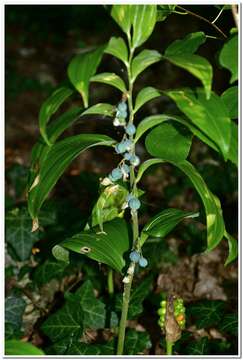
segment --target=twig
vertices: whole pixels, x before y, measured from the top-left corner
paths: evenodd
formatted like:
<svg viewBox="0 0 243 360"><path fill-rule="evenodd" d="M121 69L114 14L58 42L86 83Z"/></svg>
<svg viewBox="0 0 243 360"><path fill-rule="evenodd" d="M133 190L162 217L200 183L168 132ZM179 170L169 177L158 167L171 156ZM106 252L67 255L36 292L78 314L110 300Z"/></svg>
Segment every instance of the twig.
<svg viewBox="0 0 243 360"><path fill-rule="evenodd" d="M232 13L235 23L235 24L238 30L239 23L239 20L238 15L239 17L238 13L238 9L236 4L233 4L231 7Z"/></svg>
<svg viewBox="0 0 243 360"><path fill-rule="evenodd" d="M210 25L217 31L226 39L227 39L227 35L214 23L213 23L207 19L202 16L191 11L186 9L183 7L179 5L177 5L178 8L182 10L187 12L190 15L196 17L201 20L209 24Z"/></svg>

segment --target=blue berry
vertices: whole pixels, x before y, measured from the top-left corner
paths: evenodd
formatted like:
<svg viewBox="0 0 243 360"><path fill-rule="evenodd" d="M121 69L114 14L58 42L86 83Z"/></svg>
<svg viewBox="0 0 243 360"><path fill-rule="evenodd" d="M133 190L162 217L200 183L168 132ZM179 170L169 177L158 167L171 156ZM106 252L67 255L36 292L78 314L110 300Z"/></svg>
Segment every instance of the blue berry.
<svg viewBox="0 0 243 360"><path fill-rule="evenodd" d="M117 180L111 175L113 174L109 174L108 178L109 178L110 181L114 182Z"/></svg>
<svg viewBox="0 0 243 360"><path fill-rule="evenodd" d="M129 256L130 260L137 263L140 259L140 254L136 251L132 251Z"/></svg>
<svg viewBox="0 0 243 360"><path fill-rule="evenodd" d="M129 207L134 210L136 210L140 208L141 204L141 203L138 198L132 197L134 198L131 198L128 202Z"/></svg>
<svg viewBox="0 0 243 360"><path fill-rule="evenodd" d="M129 161L131 159L132 155L133 154L127 153L125 153L124 156L125 159Z"/></svg>
<svg viewBox="0 0 243 360"><path fill-rule="evenodd" d="M120 168L116 168L112 170L111 175L115 180L117 180L123 177L121 176L123 175L121 170Z"/></svg>
<svg viewBox="0 0 243 360"><path fill-rule="evenodd" d="M126 198L127 203L128 202L135 197L131 194L128 194Z"/></svg>
<svg viewBox="0 0 243 360"><path fill-rule="evenodd" d="M131 140L128 139L123 142L125 149L125 150L129 150L127 151L131 150L133 144Z"/></svg>
<svg viewBox="0 0 243 360"><path fill-rule="evenodd" d="M140 257L139 261L139 265L144 268L145 267L148 265L148 262L146 258L142 257Z"/></svg>
<svg viewBox="0 0 243 360"><path fill-rule="evenodd" d="M124 174L129 174L130 170L129 166L127 164L123 164L121 168L122 172L126 173Z"/></svg>
<svg viewBox="0 0 243 360"><path fill-rule="evenodd" d="M130 163L135 166L139 165L140 161L139 157L136 155L132 155L130 159Z"/></svg>
<svg viewBox="0 0 243 360"><path fill-rule="evenodd" d="M122 112L127 111L127 106L126 102L123 102L123 101L119 103L117 107L118 110Z"/></svg>
<svg viewBox="0 0 243 360"><path fill-rule="evenodd" d="M120 143L115 146L115 151L119 154L124 153L126 151L126 147L123 142Z"/></svg>
<svg viewBox="0 0 243 360"><path fill-rule="evenodd" d="M125 132L129 135L134 135L136 131L136 127L132 124L128 124L125 130L127 131Z"/></svg>

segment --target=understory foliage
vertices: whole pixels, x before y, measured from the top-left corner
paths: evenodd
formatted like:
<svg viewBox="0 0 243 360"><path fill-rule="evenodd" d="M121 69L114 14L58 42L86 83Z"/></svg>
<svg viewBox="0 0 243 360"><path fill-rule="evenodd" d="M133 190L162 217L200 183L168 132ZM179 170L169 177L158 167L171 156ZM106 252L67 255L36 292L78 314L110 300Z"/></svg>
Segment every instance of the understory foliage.
<svg viewBox="0 0 243 360"><path fill-rule="evenodd" d="M193 143L202 142L232 175L236 172L238 152L237 145L237 75L237 53L238 37L236 28L232 29L227 39L213 39L221 44L218 56L218 70L227 69L231 74L229 87L221 94L213 90L213 67L207 59L198 54L199 48L212 39L201 31L193 32L172 42L163 53L153 49L146 49L145 44L159 21L169 21L171 14L180 13L175 5L113 5L107 9L120 29L120 37L111 37L108 43L74 56L67 68L67 79L44 101L39 113L40 136L32 151L30 170L16 166L7 175L15 190L16 196L23 193L26 181L28 185L27 205L17 206L10 202L6 216L6 236L8 253L13 263L6 270L6 279L14 279L13 286L5 301L6 337L6 355L107 355L124 354L128 355L151 354L154 338L144 323L142 330L131 322L140 318L150 307L162 353L169 353L171 345L175 354L199 355L206 354L227 354L233 351L232 343L237 334L237 316L226 301L205 299L193 302L180 298L182 294L170 294L162 291L152 295L153 287L161 264L177 264L177 255L169 247L164 239L178 228L183 230L182 238L189 242L188 249L189 255L205 251L209 253L227 241L228 251L223 258L225 267L237 258L237 242L226 227L220 199L214 194L222 184L213 189L212 176L231 177L225 172L219 173L200 169L190 156ZM80 186L91 195L92 209L84 215L67 199L50 198L50 194L65 171L81 153L100 146L103 152L113 152L115 167L106 174L80 174L71 185L79 197ZM195 209L167 207L162 204L158 212L145 221L141 218L145 208L146 189L141 184L146 175L158 169L170 169L174 169L182 184L169 190L163 194L165 200L169 193L182 193L188 186L192 188L200 207ZM169 63L195 77L198 86L194 88L180 88L163 90L150 86L149 82L142 88L135 91L136 81L147 68L158 62ZM79 121L94 121L98 117L106 118L118 134L113 138L105 134L85 133L62 137L66 130ZM28 306L36 313L36 326L46 341L37 348L29 342L20 341L24 336L22 320ZM90 85L94 82L114 87L118 95L118 103L90 103ZM171 104L172 111L149 114L141 119L141 108L154 98L159 102L162 98ZM122 70L119 74L106 70L100 73L99 68L108 55L116 58ZM211 339L207 335L195 338L190 330L193 325L198 330L215 328L221 336ZM80 103L55 116L62 105L78 93ZM169 305L173 307L170 315L178 332L177 338L170 337ZM62 296L57 306L53 305L56 292ZM49 284L52 288L48 292L47 300L41 296ZM201 247L199 238L205 235L206 241ZM139 152L144 143L146 154ZM168 295L176 297L170 302ZM156 75L166 77L166 73Z"/></svg>

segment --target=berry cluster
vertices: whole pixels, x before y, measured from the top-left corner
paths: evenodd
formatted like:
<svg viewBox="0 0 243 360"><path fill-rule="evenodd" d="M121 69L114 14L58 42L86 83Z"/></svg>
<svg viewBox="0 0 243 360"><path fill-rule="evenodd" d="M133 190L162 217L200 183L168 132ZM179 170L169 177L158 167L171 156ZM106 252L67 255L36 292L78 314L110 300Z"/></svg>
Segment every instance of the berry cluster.
<svg viewBox="0 0 243 360"><path fill-rule="evenodd" d="M174 315L177 322L181 329L184 329L185 327L185 309L182 298L176 298L174 301ZM165 318L167 301L165 300L164 300L160 302L161 307L158 310L158 314L160 317L158 321L158 325L163 329L165 325Z"/></svg>
<svg viewBox="0 0 243 360"><path fill-rule="evenodd" d="M129 257L130 259L130 260L136 263L139 263L140 266L144 268L145 267L149 264L148 263L147 259L142 256L141 254L134 250L130 253Z"/></svg>

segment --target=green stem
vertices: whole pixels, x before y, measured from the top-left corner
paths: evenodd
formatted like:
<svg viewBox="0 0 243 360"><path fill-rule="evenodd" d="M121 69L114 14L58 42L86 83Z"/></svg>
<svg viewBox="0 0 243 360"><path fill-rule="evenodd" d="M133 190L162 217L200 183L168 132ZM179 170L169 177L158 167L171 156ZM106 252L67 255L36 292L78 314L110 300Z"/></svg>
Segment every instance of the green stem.
<svg viewBox="0 0 243 360"><path fill-rule="evenodd" d="M166 341L166 349L167 355L172 355L172 353L173 343L169 341Z"/></svg>
<svg viewBox="0 0 243 360"><path fill-rule="evenodd" d="M109 267L107 280L108 288L108 292L110 296L113 296L114 292L114 288L113 275L113 270L110 268Z"/></svg>

